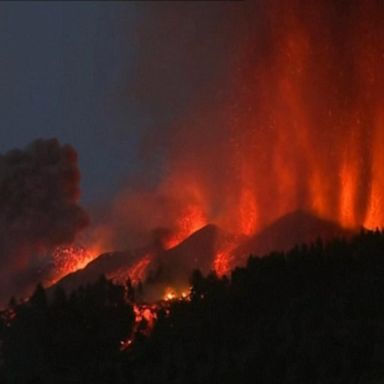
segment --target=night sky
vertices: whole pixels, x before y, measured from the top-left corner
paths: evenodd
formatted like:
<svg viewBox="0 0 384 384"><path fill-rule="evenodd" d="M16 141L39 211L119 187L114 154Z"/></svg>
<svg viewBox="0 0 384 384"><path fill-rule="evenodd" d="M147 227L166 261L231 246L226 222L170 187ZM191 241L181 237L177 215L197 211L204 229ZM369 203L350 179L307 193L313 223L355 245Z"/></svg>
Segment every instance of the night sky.
<svg viewBox="0 0 384 384"><path fill-rule="evenodd" d="M0 112L1 118L0 141L0 151L4 152L14 148L23 147L36 138L58 138L60 142L73 144L79 154L79 163L82 174L82 201L85 205L109 198L132 172L136 172L136 142L141 129L145 124L145 116L138 114L133 104L118 102L122 91L134 76L135 56L135 31L139 16L136 4L85 2L53 3L41 2L1 2L0 7Z"/></svg>
<svg viewBox="0 0 384 384"><path fill-rule="evenodd" d="M60 142L72 144L78 153L81 176L81 203L92 213L95 207L107 206L122 189L134 189L139 185L154 185L163 177L166 154L175 134L175 126L196 108L196 103L208 106L222 97L230 61L232 36L239 27L231 28L233 10L242 8L232 3L189 3L55 2L1 2L0 7L0 113L1 117L0 152L23 147L35 139L56 137ZM194 123L198 136L204 136L208 131Z"/></svg>

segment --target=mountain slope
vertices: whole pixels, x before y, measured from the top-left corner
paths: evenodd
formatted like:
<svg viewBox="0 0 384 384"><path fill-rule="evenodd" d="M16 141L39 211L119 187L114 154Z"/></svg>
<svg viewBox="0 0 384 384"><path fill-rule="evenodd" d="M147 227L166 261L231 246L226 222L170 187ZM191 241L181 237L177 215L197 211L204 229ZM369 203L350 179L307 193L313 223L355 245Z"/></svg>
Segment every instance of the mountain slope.
<svg viewBox="0 0 384 384"><path fill-rule="evenodd" d="M275 221L264 229L240 245L233 253L233 257L239 259L245 260L250 254L263 256L273 251L285 251L298 244L309 243L314 241L319 238L326 240L339 236L348 237L352 235L355 231L342 228L339 224L331 221L320 218L310 213L303 211L296 211L283 216Z"/></svg>
<svg viewBox="0 0 384 384"><path fill-rule="evenodd" d="M344 229L336 223L319 218L312 214L302 211L297 211L283 216L260 232L249 238L237 237L227 233L215 225L209 224L195 232L175 247L167 250L151 247L143 248L135 251L113 252L100 255L83 269L70 274L64 277L57 284L70 291L82 284L92 283L98 279L101 274L123 283L132 276L134 269L137 275L137 267L143 261L140 273L140 278L145 284L147 294L146 298L150 300L159 299L167 287L172 287L176 289L184 289L189 285L188 281L193 270L200 269L203 274L207 274L212 270L215 258L218 253L234 247L234 250L230 252L230 265L233 267L244 264L250 254L261 256L273 251L286 251L297 244L313 242L319 237L325 240L338 236L349 237L354 231Z"/></svg>

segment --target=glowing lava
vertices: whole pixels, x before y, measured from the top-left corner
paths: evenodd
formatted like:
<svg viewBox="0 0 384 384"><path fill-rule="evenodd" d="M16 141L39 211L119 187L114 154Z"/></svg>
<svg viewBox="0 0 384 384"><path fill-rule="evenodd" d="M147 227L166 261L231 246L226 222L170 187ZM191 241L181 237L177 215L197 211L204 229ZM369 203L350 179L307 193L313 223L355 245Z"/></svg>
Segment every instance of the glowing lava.
<svg viewBox="0 0 384 384"><path fill-rule="evenodd" d="M218 276L221 276L226 275L230 272L231 268L230 261L230 256L228 253L224 252L218 252L215 258L214 263L214 270Z"/></svg>
<svg viewBox="0 0 384 384"><path fill-rule="evenodd" d="M90 262L96 258L100 253L100 249L87 249L79 245L73 245L69 246L60 246L55 249L53 253L53 259L55 272L55 276L49 283L49 285L53 284L65 275L83 268Z"/></svg>
<svg viewBox="0 0 384 384"><path fill-rule="evenodd" d="M376 1L354 1L347 4L317 0L309 2L271 0L262 9L251 2L238 5L244 8L244 26L237 24L239 31L232 31L237 37L236 44L230 52L235 57L233 71L228 71L230 87L227 98L217 105L196 107L184 129L172 132L175 145L170 151L170 185L193 185L202 212L199 216L207 223L214 223L232 233L253 234L285 214L298 210L308 211L320 217L340 223L345 228L356 228L363 225L369 228L384 225L384 120L383 116L384 102L384 5ZM217 257L216 263L220 264L224 257Z"/></svg>
<svg viewBox="0 0 384 384"><path fill-rule="evenodd" d="M120 342L120 350L126 350L132 346L138 334L142 334L146 336L150 335L158 318L158 314L160 310L164 311L165 315L170 315L170 304L176 300L181 301L189 300L190 296L190 288L179 292L174 289L169 287L166 290L164 294L163 301L153 304L133 304L133 308L135 316L135 321L132 333L127 339Z"/></svg>
<svg viewBox="0 0 384 384"><path fill-rule="evenodd" d="M127 267L123 267L120 269L108 275L107 277L118 283L125 284L129 278L134 286L140 283L140 282L144 282L146 277L148 267L149 267L153 257L150 253L137 260L133 265Z"/></svg>
<svg viewBox="0 0 384 384"><path fill-rule="evenodd" d="M179 244L194 232L206 225L206 219L202 209L198 206L193 205L187 206L181 217L180 217L175 224L176 229L174 233L168 237L164 243L164 248L167 249L173 248Z"/></svg>
<svg viewBox="0 0 384 384"><path fill-rule="evenodd" d="M139 225L141 232L149 233L160 228L165 234L161 244L166 249L173 248L205 224L215 224L227 232L250 237L289 212L305 211L352 229L363 225L369 228L382 227L384 223L384 9L382 1L360 0L346 2L315 0L309 2L294 0L281 1L271 0L259 7L257 2L239 2L240 13L229 34L233 37L224 76L228 80L216 85L221 97L212 102L197 91L197 100L192 100L188 113L162 130L151 132L151 142L168 142L164 177L153 191L121 193L114 207L119 228L126 220L129 234ZM237 262L231 258L231 249L218 245L212 268L220 275L226 274ZM88 258L69 252L69 262L60 267L63 273L76 269ZM152 260L145 258L131 268L132 279L141 279Z"/></svg>
<svg viewBox="0 0 384 384"><path fill-rule="evenodd" d="M176 289L171 287L167 287L163 295L163 301L168 302L178 300L189 300L190 296L191 288L180 289Z"/></svg>
<svg viewBox="0 0 384 384"><path fill-rule="evenodd" d="M171 288L167 288L163 296L163 298L165 301L169 301L174 300L177 296L176 292L175 290Z"/></svg>

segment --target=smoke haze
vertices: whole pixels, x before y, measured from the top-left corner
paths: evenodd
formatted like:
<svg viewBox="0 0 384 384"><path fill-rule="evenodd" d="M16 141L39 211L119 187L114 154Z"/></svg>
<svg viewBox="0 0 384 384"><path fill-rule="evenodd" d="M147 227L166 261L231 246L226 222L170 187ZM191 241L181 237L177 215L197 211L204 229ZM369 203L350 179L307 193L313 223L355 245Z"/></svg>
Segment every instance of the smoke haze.
<svg viewBox="0 0 384 384"><path fill-rule="evenodd" d="M0 299L8 299L7 295L15 293L25 294L25 290L45 276L39 275L39 271L45 268L48 260L46 255L58 245L71 243L75 238L76 234L88 224L88 217L84 210L78 205L80 175L77 166L77 155L74 149L68 145L60 145L56 139L36 140L23 150L15 149L0 156L0 294Z"/></svg>

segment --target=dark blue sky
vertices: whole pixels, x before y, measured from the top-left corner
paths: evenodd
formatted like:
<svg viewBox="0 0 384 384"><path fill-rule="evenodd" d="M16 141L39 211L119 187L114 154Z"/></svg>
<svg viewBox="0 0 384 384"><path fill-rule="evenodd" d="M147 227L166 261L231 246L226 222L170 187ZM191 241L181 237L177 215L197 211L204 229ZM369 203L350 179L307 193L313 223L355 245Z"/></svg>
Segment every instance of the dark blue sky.
<svg viewBox="0 0 384 384"><path fill-rule="evenodd" d="M136 29L139 18L137 5L129 3L79 2L62 3L58 2L1 2L0 7L0 151L4 152L15 147L22 147L37 138L57 137L60 141L72 144L78 150L80 167L82 174L82 201L87 204L111 196L135 169L138 133L146 118L135 113L135 107L127 103L123 106L118 102L119 96L130 80L130 76L134 76Z"/></svg>
<svg viewBox="0 0 384 384"><path fill-rule="evenodd" d="M201 152L218 149L217 143L225 140L220 124L206 126L203 113L212 110L211 105L220 105L227 97L225 84L237 62L231 60L237 57L234 53L243 15L241 2L45 2L0 2L0 152L23 147L37 138L58 138L60 142L72 144L79 153L79 164L82 175L82 203L88 208L110 201L123 188L134 189L156 185L187 153L189 162L196 160Z"/></svg>

